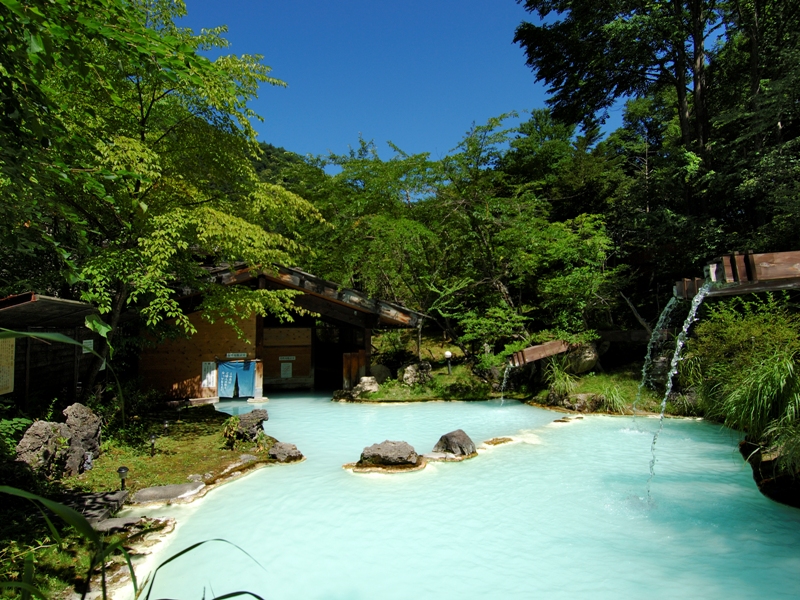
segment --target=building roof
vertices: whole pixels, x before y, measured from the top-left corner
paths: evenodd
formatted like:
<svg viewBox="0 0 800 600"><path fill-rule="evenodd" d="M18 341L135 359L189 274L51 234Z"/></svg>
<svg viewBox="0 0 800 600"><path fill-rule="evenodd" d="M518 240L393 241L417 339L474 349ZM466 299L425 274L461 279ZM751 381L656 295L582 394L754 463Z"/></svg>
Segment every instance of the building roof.
<svg viewBox="0 0 800 600"><path fill-rule="evenodd" d="M0 300L0 327L15 330L22 330L31 327L76 327L84 325L86 316L97 313L97 309L89 303L41 295L30 292L14 295Z"/></svg>
<svg viewBox="0 0 800 600"><path fill-rule="evenodd" d="M294 303L302 308L354 325L371 328L379 324L394 327L415 327L425 318L423 314L399 305L372 298L361 292L346 288L295 268L276 266L270 271L254 271L242 262L234 265L222 265L208 269L221 283L229 285L243 283L262 278L269 289L294 289L304 292L303 296L299 296L293 299Z"/></svg>

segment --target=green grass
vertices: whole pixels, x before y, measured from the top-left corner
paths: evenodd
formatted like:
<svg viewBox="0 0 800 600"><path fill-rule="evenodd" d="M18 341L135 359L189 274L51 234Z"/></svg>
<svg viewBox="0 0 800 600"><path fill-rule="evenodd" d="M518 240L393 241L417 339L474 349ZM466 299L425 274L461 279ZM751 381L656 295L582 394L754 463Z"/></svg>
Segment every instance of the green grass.
<svg viewBox="0 0 800 600"><path fill-rule="evenodd" d="M452 373L448 374L446 362L432 363L431 380L425 384L413 386L406 385L396 380L389 380L383 384L378 392L368 395L365 400L377 402L413 402L437 400L485 400L490 397L491 387L475 376L466 364L458 364L452 365Z"/></svg>
<svg viewBox="0 0 800 600"><path fill-rule="evenodd" d="M203 406L186 409L179 413L162 413L140 420L137 443L125 443L114 440L104 443L102 454L95 460L93 469L77 476L63 479L65 487L83 491L105 491L119 488L118 466L124 465L129 468L127 488L132 491L152 486L185 483L189 475L211 473L218 476L224 468L236 461L243 451L254 454L262 460L267 460L266 451L258 452L248 444L229 449L222 433L223 424L228 416L214 410L213 406ZM156 435L155 454L150 456L150 435ZM170 417L169 424L165 435L163 424L165 417Z"/></svg>
<svg viewBox="0 0 800 600"><path fill-rule="evenodd" d="M640 365L633 364L617 370L601 373L591 373L580 376L578 383L573 393L590 393L608 397L610 390L614 390L619 399L614 404L614 409L608 412L619 412L620 408L624 407L624 412L631 413L633 404L636 397L641 376ZM637 412L658 412L660 408L661 396L656 392L645 387L642 391L642 395L636 407Z"/></svg>

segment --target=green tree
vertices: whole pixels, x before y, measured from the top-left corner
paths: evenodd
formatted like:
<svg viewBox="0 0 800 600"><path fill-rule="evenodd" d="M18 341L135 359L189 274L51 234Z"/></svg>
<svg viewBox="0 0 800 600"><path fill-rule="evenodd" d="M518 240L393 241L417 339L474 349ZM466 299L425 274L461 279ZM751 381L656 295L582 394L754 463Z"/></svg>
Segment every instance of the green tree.
<svg viewBox="0 0 800 600"><path fill-rule="evenodd" d="M31 224L50 244L63 250L63 262L75 266L64 270L76 294L98 306L113 335L126 306L137 307L146 324L153 327L165 318L175 318L187 333L193 331L176 298L187 293L203 294L207 315L234 323L239 315L272 313L288 319L292 293L221 286L210 280L202 265L242 261L254 268L289 262L305 248L292 233L299 221L319 216L310 204L279 186L260 181L251 162L258 151L251 120L257 116L247 106L261 84L284 85L273 78L259 56L222 56L212 62L198 57L203 50L227 48L223 28L205 30L198 35L173 24L185 11L183 4L165 1L134 5L135 11L128 14L143 29L181 51L196 69L168 70L155 56L139 53L120 53L100 39L83 38L84 51L91 54L100 76L88 80L68 65L56 69L44 83L60 97L61 125L67 138L81 141L52 149L57 161L72 166L43 183L39 192L44 199L32 211ZM97 359L94 374L103 364Z"/></svg>

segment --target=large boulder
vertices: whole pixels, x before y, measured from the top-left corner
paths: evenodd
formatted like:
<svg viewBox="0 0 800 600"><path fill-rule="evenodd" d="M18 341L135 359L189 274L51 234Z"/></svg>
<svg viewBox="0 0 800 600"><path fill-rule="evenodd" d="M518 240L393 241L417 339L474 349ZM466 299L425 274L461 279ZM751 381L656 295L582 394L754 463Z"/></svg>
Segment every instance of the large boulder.
<svg viewBox="0 0 800 600"><path fill-rule="evenodd" d="M376 381L380 385L384 383L391 378L391 370L383 364L377 364L370 367L370 371L371 375Z"/></svg>
<svg viewBox="0 0 800 600"><path fill-rule="evenodd" d="M457 456L468 456L476 453L476 448L474 443L468 435L462 429L458 429L442 436L433 449L433 453L446 453L453 454Z"/></svg>
<svg viewBox="0 0 800 600"><path fill-rule="evenodd" d="M402 371L402 375L399 377L405 385L411 386L425 383L431 379L431 374L432 368L430 362L424 361L417 364L413 364L406 367Z"/></svg>
<svg viewBox="0 0 800 600"><path fill-rule="evenodd" d="M78 402L64 409L63 413L66 418L66 425L72 434L66 459L65 472L71 475L77 474L83 471L89 453L94 459L100 454L100 439L102 422L100 418L87 407Z"/></svg>
<svg viewBox="0 0 800 600"><path fill-rule="evenodd" d="M293 462L302 460L304 457L294 444L282 442L275 442L268 452L269 456L281 463Z"/></svg>
<svg viewBox="0 0 800 600"><path fill-rule="evenodd" d="M238 436L249 441L256 441L259 432L263 431L263 423L268 420L268 412L264 409L256 409L247 413L243 414L239 417L239 423L237 432Z"/></svg>
<svg viewBox="0 0 800 600"><path fill-rule="evenodd" d="M364 448L357 466L381 466L396 467L413 466L417 465L419 461L419 457L412 446L406 442L402 441L387 441Z"/></svg>
<svg viewBox="0 0 800 600"><path fill-rule="evenodd" d="M596 346L592 343L579 346L568 352L566 356L567 360L567 370L572 373L577 374L587 372L594 368L599 358L599 354Z"/></svg>
<svg viewBox="0 0 800 600"><path fill-rule="evenodd" d="M367 393L374 393L379 391L379 385L376 379L371 376L366 377L362 377L357 385L353 388L352 393L357 398Z"/></svg>
<svg viewBox="0 0 800 600"><path fill-rule="evenodd" d="M28 429L16 447L17 461L25 463L31 467L34 471L41 472L48 476L58 476L63 472L70 446L72 434L66 424L42 421L35 421Z"/></svg>

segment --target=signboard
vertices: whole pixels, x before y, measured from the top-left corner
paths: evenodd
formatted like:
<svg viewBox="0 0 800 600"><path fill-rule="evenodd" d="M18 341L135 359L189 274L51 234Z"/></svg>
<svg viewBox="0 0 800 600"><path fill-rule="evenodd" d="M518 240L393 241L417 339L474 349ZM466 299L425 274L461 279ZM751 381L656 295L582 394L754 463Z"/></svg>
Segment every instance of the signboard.
<svg viewBox="0 0 800 600"><path fill-rule="evenodd" d="M292 378L292 362L282 362L280 366L281 366L281 378Z"/></svg>
<svg viewBox="0 0 800 600"><path fill-rule="evenodd" d="M247 358L247 353L235 352L230 352L226 354L226 358Z"/></svg>
<svg viewBox="0 0 800 600"><path fill-rule="evenodd" d="M294 356L279 356L279 361L292 361L296 360L296 357Z"/></svg>
<svg viewBox="0 0 800 600"><path fill-rule="evenodd" d="M82 354L86 354L91 353L94 349L94 340L90 339L82 341ZM101 371L105 370L106 366L106 362L104 360L99 370Z"/></svg>
<svg viewBox="0 0 800 600"><path fill-rule="evenodd" d="M217 380L217 366L215 361L204 362L202 364L201 388L215 388L217 385L216 378Z"/></svg>
<svg viewBox="0 0 800 600"><path fill-rule="evenodd" d="M0 394L6 394L14 391L14 376L15 354L15 339L5 339L0 341Z"/></svg>

